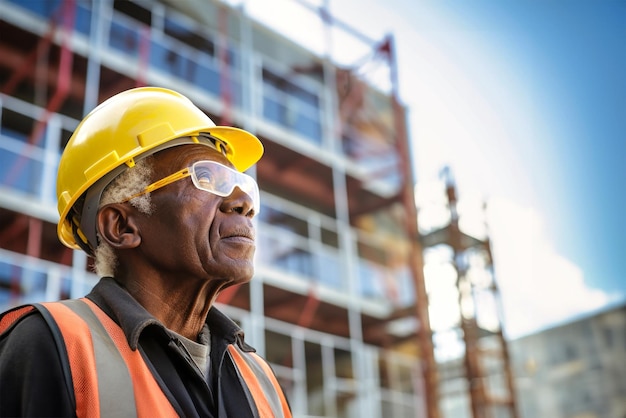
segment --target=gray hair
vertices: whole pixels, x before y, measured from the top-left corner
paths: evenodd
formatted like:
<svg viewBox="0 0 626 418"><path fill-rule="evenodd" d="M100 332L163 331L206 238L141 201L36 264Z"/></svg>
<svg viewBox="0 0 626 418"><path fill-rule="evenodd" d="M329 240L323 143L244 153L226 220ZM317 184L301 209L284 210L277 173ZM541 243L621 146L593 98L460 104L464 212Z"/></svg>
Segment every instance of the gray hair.
<svg viewBox="0 0 626 418"><path fill-rule="evenodd" d="M154 161L152 155L141 160L137 161L135 166L126 170L112 181L104 190L99 205L100 208L107 204L122 202L126 198L142 191L151 183ZM95 261L94 265L96 274L101 277L109 276L113 278L117 265L117 257L112 247L103 240L99 238L99 244L94 253ZM141 212L148 215L152 213L152 203L149 193L137 197L130 200L129 203L135 207Z"/></svg>

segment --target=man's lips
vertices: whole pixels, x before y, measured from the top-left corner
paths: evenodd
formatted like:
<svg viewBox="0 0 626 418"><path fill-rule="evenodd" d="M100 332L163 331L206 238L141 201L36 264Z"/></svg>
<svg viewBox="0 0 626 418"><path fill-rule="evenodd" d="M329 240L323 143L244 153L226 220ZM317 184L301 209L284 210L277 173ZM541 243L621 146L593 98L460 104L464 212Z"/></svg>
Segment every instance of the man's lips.
<svg viewBox="0 0 626 418"><path fill-rule="evenodd" d="M234 239L238 238L245 239L253 241L255 240L255 234L253 230L246 228L243 228L235 230L226 232L227 233L222 234L222 238L230 239Z"/></svg>

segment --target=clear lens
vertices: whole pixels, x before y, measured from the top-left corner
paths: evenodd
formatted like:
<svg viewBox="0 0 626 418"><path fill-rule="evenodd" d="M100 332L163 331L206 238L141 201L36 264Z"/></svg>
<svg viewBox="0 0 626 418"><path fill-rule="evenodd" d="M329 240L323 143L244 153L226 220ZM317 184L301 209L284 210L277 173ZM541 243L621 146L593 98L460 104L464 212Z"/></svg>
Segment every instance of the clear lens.
<svg viewBox="0 0 626 418"><path fill-rule="evenodd" d="M255 213L259 214L260 202L258 186L255 180L251 177L214 161L198 161L191 166L191 175L194 185L198 188L222 197L230 196L236 187L238 187L252 199Z"/></svg>

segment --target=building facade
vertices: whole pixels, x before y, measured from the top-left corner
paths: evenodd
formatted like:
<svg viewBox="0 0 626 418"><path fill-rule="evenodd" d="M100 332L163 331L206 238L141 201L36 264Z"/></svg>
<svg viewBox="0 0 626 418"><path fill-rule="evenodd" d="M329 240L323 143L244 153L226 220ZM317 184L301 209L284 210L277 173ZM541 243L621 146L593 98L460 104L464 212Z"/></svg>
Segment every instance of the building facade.
<svg viewBox="0 0 626 418"><path fill-rule="evenodd" d="M252 131L265 143L265 155L252 172L261 187L262 208L258 217L257 271L251 283L223 292L218 300L223 310L242 325L249 340L274 367L297 417L423 417L427 402L422 363L417 355L415 255L405 221L414 212L405 205L408 156L403 117L387 92L356 76L354 69L342 67L276 33L250 17L244 8L208 1L135 2L112 0L60 0L38 1L0 0L0 310L23 303L84 296L97 280L85 254L62 247L56 236L56 172L60 153L80 119L98 103L120 91L140 85L153 85L176 89L190 98L218 123L230 124Z"/></svg>
<svg viewBox="0 0 626 418"><path fill-rule="evenodd" d="M587 418L617 418L626 417L626 305L621 305L583 318L514 340L510 344L517 379L518 397L522 417Z"/></svg>

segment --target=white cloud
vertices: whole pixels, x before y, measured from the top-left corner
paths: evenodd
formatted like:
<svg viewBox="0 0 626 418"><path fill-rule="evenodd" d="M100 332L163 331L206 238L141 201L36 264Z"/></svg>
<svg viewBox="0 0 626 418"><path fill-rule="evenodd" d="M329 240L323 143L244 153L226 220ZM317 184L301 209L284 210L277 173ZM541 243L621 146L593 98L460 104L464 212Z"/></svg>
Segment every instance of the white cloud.
<svg viewBox="0 0 626 418"><path fill-rule="evenodd" d="M544 230L542 218L532 209L523 207L505 198L494 198L489 203L486 214L495 266L495 279L500 289L503 327L508 338L515 338L571 320L575 317L597 310L619 300L622 296L618 294L610 294L590 286L586 282L582 271L576 264L557 253ZM456 286L456 272L450 263L452 253L450 248L442 246L428 249L425 254L425 277L430 306L429 310L431 327L435 333L434 337L436 358L441 361L458 357L463 351L458 328L460 319L459 296ZM498 326L498 307L491 292L477 291L473 294L476 299L471 306L478 318L479 324L484 327ZM471 281L478 285L478 279L483 279L490 283L491 276L474 276L478 271L473 271Z"/></svg>
<svg viewBox="0 0 626 418"><path fill-rule="evenodd" d="M531 208L524 208L508 200L502 199L491 199L488 208L488 219L490 227L496 276L502 295L506 333L511 339L570 319L575 316L598 309L618 299L619 295L609 294L601 290L590 287L585 281L582 270L573 262L558 254L544 232L542 219Z"/></svg>

